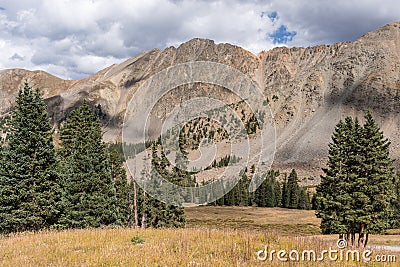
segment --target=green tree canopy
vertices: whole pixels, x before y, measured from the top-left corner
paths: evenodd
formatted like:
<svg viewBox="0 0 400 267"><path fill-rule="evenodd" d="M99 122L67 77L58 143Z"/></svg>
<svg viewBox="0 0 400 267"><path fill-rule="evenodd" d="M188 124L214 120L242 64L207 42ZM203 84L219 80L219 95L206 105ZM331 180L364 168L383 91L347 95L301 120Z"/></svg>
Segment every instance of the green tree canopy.
<svg viewBox="0 0 400 267"><path fill-rule="evenodd" d="M108 154L106 147L102 140L101 126L98 120L86 102L84 102L80 107L71 112L65 123L61 126L60 133L61 146L60 153L63 171L63 198L65 209L61 222L64 227L71 228L99 227L106 225L119 224L118 217L119 219L118 210L116 204L116 193L112 176Z"/></svg>
<svg viewBox="0 0 400 267"><path fill-rule="evenodd" d="M326 169L322 170L326 173L321 177L321 183L317 187L317 216L322 219L321 226L323 233L336 233L345 236L353 241L355 233L359 234L359 245L367 245L368 233L379 233L388 228L393 214L392 204L395 198L395 177L392 165L392 161L389 156L389 147L390 143L374 120L370 112L366 112L364 125L360 126L358 120L348 117L337 124L332 137L332 141L329 145L329 156Z"/></svg>
<svg viewBox="0 0 400 267"><path fill-rule="evenodd" d="M7 136L7 142L1 151L0 168L0 232L5 233L20 231L45 229L56 225L61 211L60 201L61 195L59 180L56 170L56 157L52 134L52 127L39 89L33 90L26 82L24 87L20 89L16 101L16 109L13 113Z"/></svg>

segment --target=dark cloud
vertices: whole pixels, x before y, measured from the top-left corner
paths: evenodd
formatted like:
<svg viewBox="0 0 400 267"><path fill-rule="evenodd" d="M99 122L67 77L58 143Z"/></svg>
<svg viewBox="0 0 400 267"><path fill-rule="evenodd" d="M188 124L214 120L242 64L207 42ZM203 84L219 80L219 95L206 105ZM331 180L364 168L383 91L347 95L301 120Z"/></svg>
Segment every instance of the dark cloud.
<svg viewBox="0 0 400 267"><path fill-rule="evenodd" d="M368 31L374 30L388 23L400 20L400 2L396 0L378 1L373 0L359 1L351 1L343 0L331 1L319 0L301 1L289 0L287 1L272 1L271 8L277 9L281 20L292 30L297 31L297 36L293 40L293 45L306 46L312 45L356 40Z"/></svg>
<svg viewBox="0 0 400 267"><path fill-rule="evenodd" d="M15 61L23 61L24 59L25 58L17 53L13 53L15 54L13 55L8 59Z"/></svg>

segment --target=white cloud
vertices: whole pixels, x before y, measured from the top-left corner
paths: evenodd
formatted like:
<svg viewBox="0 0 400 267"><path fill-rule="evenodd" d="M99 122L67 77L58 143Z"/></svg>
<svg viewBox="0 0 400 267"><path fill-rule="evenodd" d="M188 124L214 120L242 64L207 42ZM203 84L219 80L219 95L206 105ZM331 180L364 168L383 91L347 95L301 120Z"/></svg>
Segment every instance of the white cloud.
<svg viewBox="0 0 400 267"><path fill-rule="evenodd" d="M226 1L208 0L204 1L196 0L148 0L144 1L118 0L114 1L104 0L18 0L0 4L0 55L3 59L0 63L0 68L15 68L42 69L65 78L81 78L108 66L121 61L142 51L151 49L156 47L162 49L170 45L176 45L196 37L213 39L217 42L227 42L241 46L255 53L275 46L268 36L281 26L286 25L288 30L297 32L292 41L285 45L306 46L317 44L354 40L366 32L392 21L399 20L400 3L394 0L382 1L375 0L359 1L337 1L315 0L308 1L290 0L250 1L238 0ZM277 17L272 21L261 13L269 14L277 11Z"/></svg>

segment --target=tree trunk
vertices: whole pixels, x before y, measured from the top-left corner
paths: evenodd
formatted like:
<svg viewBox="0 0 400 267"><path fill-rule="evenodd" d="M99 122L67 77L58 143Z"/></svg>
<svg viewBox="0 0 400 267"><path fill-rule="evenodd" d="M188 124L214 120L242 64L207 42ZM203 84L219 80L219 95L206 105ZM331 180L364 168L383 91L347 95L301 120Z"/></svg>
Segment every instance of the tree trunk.
<svg viewBox="0 0 400 267"><path fill-rule="evenodd" d="M128 198L129 202L129 227L134 227L133 215L133 211L132 196L133 192L132 194L131 190L130 188L129 195L129 200Z"/></svg>
<svg viewBox="0 0 400 267"><path fill-rule="evenodd" d="M135 181L131 181L133 182L133 191L134 189L133 196L133 202L134 216L134 220L135 228L138 228L139 227L138 218L137 201L137 194L136 185Z"/></svg>
<svg viewBox="0 0 400 267"><path fill-rule="evenodd" d="M141 224L141 228L144 229L146 228L146 220L147 222L146 213L146 205L143 205L142 217ZM146 194L144 190L143 191L143 200L145 204L146 202Z"/></svg>
<svg viewBox="0 0 400 267"><path fill-rule="evenodd" d="M355 234L356 236L355 232L352 232L351 235L351 245L354 246L355 240Z"/></svg>
<svg viewBox="0 0 400 267"><path fill-rule="evenodd" d="M359 234L358 243L358 247L361 247L364 243L364 232L365 226L362 222Z"/></svg>
<svg viewBox="0 0 400 267"><path fill-rule="evenodd" d="M141 228L144 229L146 228L146 215L147 214L143 213L141 223Z"/></svg>
<svg viewBox="0 0 400 267"><path fill-rule="evenodd" d="M132 192L132 188L131 185L132 185L131 183L133 182L131 178L130 180L129 189L128 199L129 203L129 227L134 227L133 214L133 205L132 200L134 192Z"/></svg>
<svg viewBox="0 0 400 267"><path fill-rule="evenodd" d="M367 232L364 244L364 249L366 247L368 242L369 236L369 235Z"/></svg>

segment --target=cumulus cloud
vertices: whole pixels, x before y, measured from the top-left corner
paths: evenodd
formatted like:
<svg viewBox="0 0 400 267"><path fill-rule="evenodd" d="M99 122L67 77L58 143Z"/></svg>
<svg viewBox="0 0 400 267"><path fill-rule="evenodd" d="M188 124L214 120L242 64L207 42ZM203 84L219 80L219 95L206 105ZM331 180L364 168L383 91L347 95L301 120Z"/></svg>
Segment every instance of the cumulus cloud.
<svg viewBox="0 0 400 267"><path fill-rule="evenodd" d="M286 1L276 0L265 1L257 0L250 1L238 0L227 1L209 0L204 1L196 0L150 0L142 1L120 0L113 1L103 0L20 0L4 2L0 8L0 68L16 68L41 69L64 78L73 79L83 78L112 64L120 62L144 50L155 48L162 49L171 45L177 45L196 37L213 39L217 42L227 42L244 47L254 53L271 48L278 45L301 46L354 40L366 32L398 19L399 2L394 0L384 1L371 0L361 1L334 1L316 0L306 1L290 0Z"/></svg>

